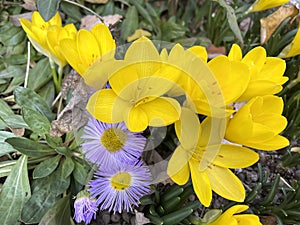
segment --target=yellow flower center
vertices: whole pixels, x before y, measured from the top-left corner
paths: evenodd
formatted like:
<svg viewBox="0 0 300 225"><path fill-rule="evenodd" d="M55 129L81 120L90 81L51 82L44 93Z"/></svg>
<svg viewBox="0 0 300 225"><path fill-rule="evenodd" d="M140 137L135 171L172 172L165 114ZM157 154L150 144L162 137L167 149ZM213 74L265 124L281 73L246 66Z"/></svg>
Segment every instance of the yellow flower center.
<svg viewBox="0 0 300 225"><path fill-rule="evenodd" d="M129 186L130 188L131 180L131 175L127 172L121 172L112 176L111 181L111 186L116 190L123 190L128 188Z"/></svg>
<svg viewBox="0 0 300 225"><path fill-rule="evenodd" d="M109 128L104 131L101 137L101 142L102 144L108 151L113 152L119 151L123 146L127 139L127 135L126 134L123 130L115 128Z"/></svg>

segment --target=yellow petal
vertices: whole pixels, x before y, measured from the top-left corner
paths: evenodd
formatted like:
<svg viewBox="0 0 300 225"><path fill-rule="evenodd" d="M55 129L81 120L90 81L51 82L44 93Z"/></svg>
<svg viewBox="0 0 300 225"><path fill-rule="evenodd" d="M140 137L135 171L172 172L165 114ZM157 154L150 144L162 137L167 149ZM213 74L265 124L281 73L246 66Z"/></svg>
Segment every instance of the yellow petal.
<svg viewBox="0 0 300 225"><path fill-rule="evenodd" d="M281 85L285 83L289 78L287 77L283 77L286 67L286 64L284 60L278 58L272 57L267 57L266 61L262 69L259 74L259 79L264 80L269 80ZM299 39L300 41L300 36Z"/></svg>
<svg viewBox="0 0 300 225"><path fill-rule="evenodd" d="M82 63L82 64L86 66L86 69L93 64L96 60L97 59L101 57L101 54L99 46L97 40L92 34L92 33L86 30L83 29L79 31L77 35L77 47L79 54L80 59Z"/></svg>
<svg viewBox="0 0 300 225"><path fill-rule="evenodd" d="M124 113L128 112L128 107L129 107L126 102L122 101L122 99L118 98L116 94L110 89L103 89L101 90L96 92L90 97L88 102L87 105L87 109L90 114L97 119L104 122L109 123L113 123L122 122Z"/></svg>
<svg viewBox="0 0 300 225"><path fill-rule="evenodd" d="M260 141L256 139L250 139L245 142L244 145L251 147L255 149L270 151L274 150L278 150L288 146L290 143L288 139L282 136L278 135L275 136L267 140L262 141L258 142Z"/></svg>
<svg viewBox="0 0 300 225"><path fill-rule="evenodd" d="M126 124L126 125L131 132L141 132L145 130L148 126L149 124L149 120L145 111L140 107L132 107L129 112L128 116L127 117L125 112L124 120Z"/></svg>
<svg viewBox="0 0 300 225"><path fill-rule="evenodd" d="M248 11L251 12L261 11L264 10L275 7L279 6L288 2L290 1L288 0L256 0L256 2L250 7Z"/></svg>
<svg viewBox="0 0 300 225"><path fill-rule="evenodd" d="M278 114L280 115L283 111L284 103L281 97L271 95L267 95L262 97L257 97L250 100L248 104L250 106L250 110L251 114L255 116L257 115L271 113L269 114L275 113L273 114Z"/></svg>
<svg viewBox="0 0 300 225"><path fill-rule="evenodd" d="M175 131L178 138L181 144L187 149L193 149L196 145L201 132L201 128L199 120L197 115L191 110L185 107L184 106L181 110L180 120L178 120L175 124Z"/></svg>
<svg viewBox="0 0 300 225"><path fill-rule="evenodd" d="M190 165L192 181L194 190L198 198L201 203L202 204L207 207L209 206L212 200L212 190L209 178L206 172L201 172L199 171L198 166L199 164L194 160L190 160L189 165Z"/></svg>
<svg viewBox="0 0 300 225"><path fill-rule="evenodd" d="M180 144L175 150L170 159L168 163L167 173L174 182L179 185L184 185L188 181L190 174L188 163L189 158L190 158L188 153Z"/></svg>
<svg viewBox="0 0 300 225"><path fill-rule="evenodd" d="M149 124L151 126L159 126L157 127L165 126L169 125L179 120L181 109L179 103L174 99L166 97L161 97L153 100L144 104L139 105L139 106L146 114L148 118Z"/></svg>
<svg viewBox="0 0 300 225"><path fill-rule="evenodd" d="M300 54L300 47L299 49L300 41L300 30L298 27L298 30L293 40L290 44L285 47L279 55L279 57L286 58L295 56L299 54Z"/></svg>
<svg viewBox="0 0 300 225"><path fill-rule="evenodd" d="M48 22L50 26L57 25L55 26L60 26L60 27L62 26L62 22L59 12L56 12L56 13Z"/></svg>
<svg viewBox="0 0 300 225"><path fill-rule="evenodd" d="M238 221L238 225L263 225L260 222L259 217L255 215L247 214L243 214L245 215L234 215L234 218Z"/></svg>
<svg viewBox="0 0 300 225"><path fill-rule="evenodd" d="M232 145L227 144L223 144L214 160L213 163L219 166L226 168L244 168L252 165L258 161L259 157L259 155L255 152L249 149L243 147Z"/></svg>
<svg viewBox="0 0 300 225"><path fill-rule="evenodd" d="M241 61L242 59L242 51L240 47L237 44L233 44L228 55L229 60L234 61Z"/></svg>
<svg viewBox="0 0 300 225"><path fill-rule="evenodd" d="M258 116L256 116L252 119L257 123L263 124L271 130L276 134L280 133L281 132L286 128L287 124L287 119L281 115L275 114L266 113Z"/></svg>
<svg viewBox="0 0 300 225"><path fill-rule="evenodd" d="M100 53L102 57L104 56L107 58L113 57L115 53L115 50L116 46L115 41L112 36L110 31L106 25L104 24L97 24L91 29L91 33L95 36L98 43L98 46L100 46Z"/></svg>
<svg viewBox="0 0 300 225"><path fill-rule="evenodd" d="M244 57L242 60L242 62L247 64L250 68L251 70L251 67L255 67L256 70L259 71L261 70L266 61L266 50L262 47L258 46L260 47L256 47L248 52Z"/></svg>
<svg viewBox="0 0 300 225"><path fill-rule="evenodd" d="M234 214L242 212L248 209L249 207L245 205L235 205L226 210L217 220L210 224L208 225L221 225L225 224L227 225L230 220L230 224L239 224L233 216Z"/></svg>
<svg viewBox="0 0 300 225"><path fill-rule="evenodd" d="M198 57L204 61L202 62L207 62L208 58L207 52L205 47L201 46L194 46L188 49L188 51L190 51L197 55L197 57Z"/></svg>
<svg viewBox="0 0 300 225"><path fill-rule="evenodd" d="M228 169L213 165L209 166L206 171L208 175L213 191L217 193L219 195L227 199L234 201L240 202L244 201L245 197L245 190L240 180Z"/></svg>

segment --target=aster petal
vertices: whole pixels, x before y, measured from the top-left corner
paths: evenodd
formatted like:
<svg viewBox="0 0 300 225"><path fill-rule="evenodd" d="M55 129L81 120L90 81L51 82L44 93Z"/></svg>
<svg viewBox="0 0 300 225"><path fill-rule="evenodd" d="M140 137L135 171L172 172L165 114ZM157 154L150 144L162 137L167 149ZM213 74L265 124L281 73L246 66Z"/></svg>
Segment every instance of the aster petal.
<svg viewBox="0 0 300 225"><path fill-rule="evenodd" d="M261 225L260 221L258 216L249 214L244 214L246 215L234 215L233 217L238 221L238 225Z"/></svg>
<svg viewBox="0 0 300 225"><path fill-rule="evenodd" d="M99 46L101 47L100 51L101 51L100 53L102 57L104 56L110 58L114 56L116 46L115 41L113 38L109 29L105 24L97 24L91 29L91 33L95 36ZM108 54L108 56L106 56L104 55Z"/></svg>
<svg viewBox="0 0 300 225"><path fill-rule="evenodd" d="M192 52L198 57L205 62L207 62L208 58L207 52L205 47L201 46L194 46L190 48L187 50Z"/></svg>
<svg viewBox="0 0 300 225"><path fill-rule="evenodd" d="M129 106L112 91L114 90L108 89L103 89L96 92L90 97L88 102L87 105L87 109L91 115L92 115L97 119L104 122L109 123L114 123L121 122L123 117L123 113L128 111Z"/></svg>
<svg viewBox="0 0 300 225"><path fill-rule="evenodd" d="M178 120L179 120L181 109L179 103L174 99L166 97L160 97L155 99L144 104L139 105L138 107L142 109L146 114L148 118L149 124L151 126L158 126L158 127L170 125L171 124Z"/></svg>
<svg viewBox="0 0 300 225"><path fill-rule="evenodd" d="M210 181L208 176L206 172L200 172L198 166L199 168L199 163L198 163L194 160L190 160L189 163L191 171L192 182L193 184L194 190L197 196L201 203L202 204L207 207L209 206L212 200L212 189Z"/></svg>
<svg viewBox="0 0 300 225"><path fill-rule="evenodd" d="M82 64L86 67L86 69L91 65L100 57L101 57L101 53L98 45L98 41L96 39L89 31L83 29L79 31L77 35L77 47Z"/></svg>
<svg viewBox="0 0 300 225"><path fill-rule="evenodd" d="M219 152L217 156L214 160L213 163L221 167L228 168L243 168L248 167L252 165L258 161L259 157L259 155L255 152L249 149L243 147L232 145L227 144L223 144L220 148Z"/></svg>
<svg viewBox="0 0 300 225"><path fill-rule="evenodd" d="M219 195L225 198L233 201L242 202L245 198L245 190L243 186L241 181L228 169L213 165L209 166L206 171L210 181L213 191L217 193Z"/></svg>
<svg viewBox="0 0 300 225"><path fill-rule="evenodd" d="M242 51L240 47L237 44L233 44L228 55L229 60L234 61L241 61L242 59Z"/></svg>
<svg viewBox="0 0 300 225"><path fill-rule="evenodd" d="M278 135L275 136L269 139L263 141L255 139L251 139L245 142L244 145L251 147L256 149L269 151L281 149L288 146L290 144L288 139L282 136Z"/></svg>
<svg viewBox="0 0 300 225"><path fill-rule="evenodd" d="M188 163L189 158L187 150L185 150L180 144L175 150L170 159L168 163L167 173L174 182L179 185L184 185L188 181L190 174Z"/></svg>

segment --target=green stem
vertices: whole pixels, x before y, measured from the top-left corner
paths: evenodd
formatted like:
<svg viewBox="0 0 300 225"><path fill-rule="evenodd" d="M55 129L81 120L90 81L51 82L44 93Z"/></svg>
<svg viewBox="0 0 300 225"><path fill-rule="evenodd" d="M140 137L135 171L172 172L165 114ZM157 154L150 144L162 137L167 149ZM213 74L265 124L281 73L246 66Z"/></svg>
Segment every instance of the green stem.
<svg viewBox="0 0 300 225"><path fill-rule="evenodd" d="M58 71L58 82L60 88L62 84L63 69L63 67L59 66Z"/></svg>
<svg viewBox="0 0 300 225"><path fill-rule="evenodd" d="M59 93L60 89L60 85L59 84L57 75L54 62L49 58L50 65L52 73L53 80L55 87L56 93Z"/></svg>

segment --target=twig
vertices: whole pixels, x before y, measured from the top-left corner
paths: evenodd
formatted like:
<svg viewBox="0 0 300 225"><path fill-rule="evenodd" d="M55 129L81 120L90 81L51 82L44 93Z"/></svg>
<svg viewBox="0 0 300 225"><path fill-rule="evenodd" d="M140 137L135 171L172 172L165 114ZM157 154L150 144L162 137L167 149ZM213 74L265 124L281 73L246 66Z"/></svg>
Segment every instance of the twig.
<svg viewBox="0 0 300 225"><path fill-rule="evenodd" d="M24 84L24 88L28 87L27 86L29 74L30 62L30 43L28 40L27 45L28 53L27 60L26 71Z"/></svg>
<svg viewBox="0 0 300 225"><path fill-rule="evenodd" d="M73 1L69 0L62 0L64 1L77 6L82 8L88 11L100 19L103 24L104 22L104 21L102 17L97 14L97 13L86 7L85 6Z"/></svg>

